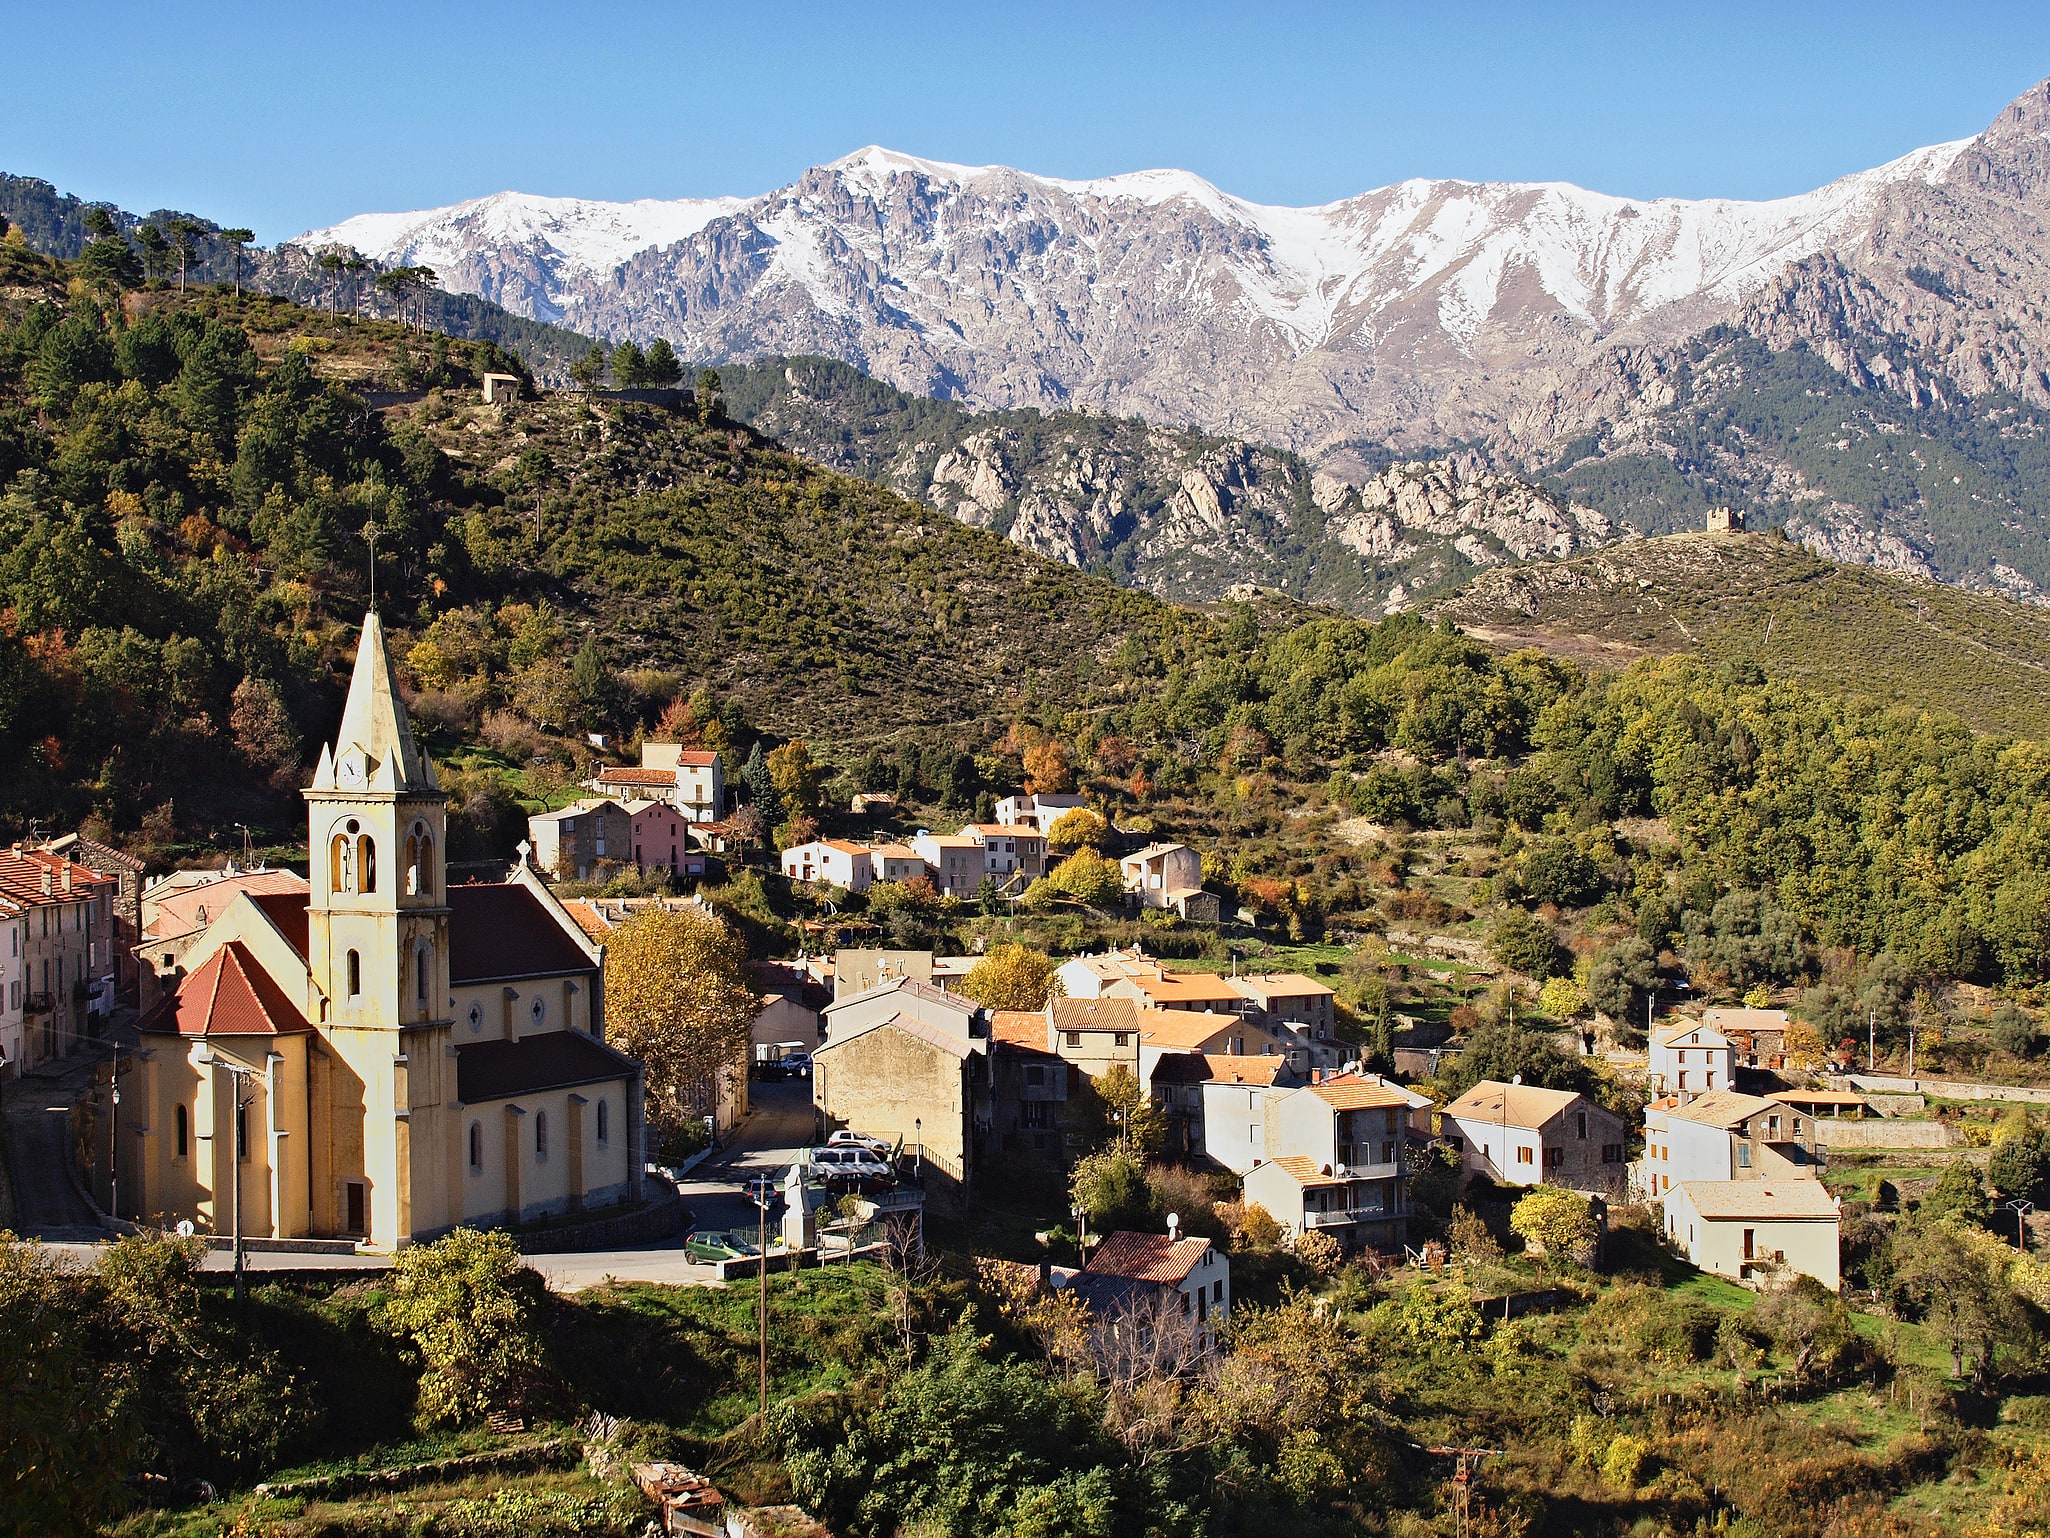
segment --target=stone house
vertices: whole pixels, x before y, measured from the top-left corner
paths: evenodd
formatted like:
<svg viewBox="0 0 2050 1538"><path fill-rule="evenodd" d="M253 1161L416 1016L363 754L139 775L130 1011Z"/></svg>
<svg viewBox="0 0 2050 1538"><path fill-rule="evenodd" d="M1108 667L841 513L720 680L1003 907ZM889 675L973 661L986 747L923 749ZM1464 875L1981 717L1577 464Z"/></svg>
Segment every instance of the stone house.
<svg viewBox="0 0 2050 1538"><path fill-rule="evenodd" d="M632 820L625 807L616 801L585 799L567 808L528 817L528 839L536 869L556 880L584 882L602 878L605 872L631 863L633 851Z"/></svg>
<svg viewBox="0 0 2050 1538"><path fill-rule="evenodd" d="M1683 1100L1676 1096L1656 1101L1645 1107L1645 1154L1632 1171L1632 1187L1643 1199L1658 1200L1680 1182L1815 1178L1826 1164L1827 1148L1818 1142L1814 1116L1781 1101L1719 1089Z"/></svg>
<svg viewBox="0 0 2050 1538"><path fill-rule="evenodd" d="M1291 973L1233 974L1223 980L1245 1000L1240 1012L1260 1016L1263 1020L1291 1025L1316 1042L1331 1042L1335 1037L1335 990L1303 974Z"/></svg>
<svg viewBox="0 0 2050 1538"><path fill-rule="evenodd" d="M639 767L602 766L587 783L601 795L633 799L650 798L668 800L691 824L717 823L724 814L725 791L722 755L714 751L684 747L676 743L644 742Z"/></svg>
<svg viewBox="0 0 2050 1538"><path fill-rule="evenodd" d="M1712 1007L1703 1012L1703 1025L1723 1035L1732 1047L1732 1066L1775 1071L1785 1066L1786 1037L1791 1020L1786 1010L1745 1007Z"/></svg>
<svg viewBox="0 0 2050 1538"><path fill-rule="evenodd" d="M141 934L141 895L147 871L144 861L74 832L49 841L40 846L46 851L78 862L117 882L111 903L113 933L111 951L117 997L134 1002L138 980L135 952Z"/></svg>
<svg viewBox="0 0 2050 1538"><path fill-rule="evenodd" d="M1155 843L1122 858L1120 864L1125 890L1146 908L1173 908L1177 899L1202 889L1201 858L1195 850L1179 843Z"/></svg>

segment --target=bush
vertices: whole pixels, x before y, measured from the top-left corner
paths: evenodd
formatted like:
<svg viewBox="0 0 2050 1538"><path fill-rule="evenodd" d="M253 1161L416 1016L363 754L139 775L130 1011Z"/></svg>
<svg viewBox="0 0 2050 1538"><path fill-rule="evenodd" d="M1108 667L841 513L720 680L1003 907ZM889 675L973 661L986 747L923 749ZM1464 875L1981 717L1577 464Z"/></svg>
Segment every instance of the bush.
<svg viewBox="0 0 2050 1538"><path fill-rule="evenodd" d="M1663 1366L1676 1367L1707 1361L1714 1346L1722 1315L1708 1304L1639 1284L1625 1284L1605 1293L1590 1309L1580 1337L1585 1341L1596 1341L1631 1356Z"/></svg>
<svg viewBox="0 0 2050 1538"><path fill-rule="evenodd" d="M1549 1257L1562 1257L1582 1263L1590 1261L1597 1231L1589 1200L1561 1187L1539 1186L1518 1200L1511 1213L1510 1226L1535 1251Z"/></svg>
<svg viewBox="0 0 2050 1538"><path fill-rule="evenodd" d="M1540 843L1527 854L1517 874L1517 883L1524 896L1533 901L1564 907L1582 907L1595 901L1606 888L1601 873L1593 860L1568 839L1552 839Z"/></svg>
<svg viewBox="0 0 2050 1538"><path fill-rule="evenodd" d="M1919 1220L1931 1222L1948 1220L1967 1225L1984 1225L1990 1212L1990 1203L1976 1167L1964 1159L1957 1159L1945 1168L1929 1195L1920 1204L1915 1215Z"/></svg>
<svg viewBox="0 0 2050 1538"><path fill-rule="evenodd" d="M1552 929L1522 907L1511 906L1503 914L1494 927L1489 946L1491 954L1506 967L1541 981L1550 977L1555 970L1559 948Z"/></svg>
<svg viewBox="0 0 2050 1538"><path fill-rule="evenodd" d="M1199 1172L1177 1165L1156 1164L1146 1167L1145 1178L1154 1209L1164 1215L1171 1212L1178 1216L1182 1231L1188 1235L1222 1241L1228 1237L1228 1231L1217 1211L1217 1205L1209 1178Z"/></svg>
<svg viewBox="0 0 2050 1538"><path fill-rule="evenodd" d="M1343 1260L1343 1250L1337 1240L1321 1231L1311 1230L1296 1236L1292 1248L1295 1255L1313 1274L1327 1278L1336 1271Z"/></svg>
<svg viewBox="0 0 2050 1538"><path fill-rule="evenodd" d="M1126 1148L1113 1148L1079 1159L1072 1172L1070 1186L1072 1201L1083 1209L1092 1232L1101 1235L1120 1230L1156 1230L1163 1220L1139 1154Z"/></svg>
<svg viewBox="0 0 2050 1538"><path fill-rule="evenodd" d="M1650 1444L1643 1438L1628 1434L1616 1436L1609 1444L1602 1461L1602 1472L1605 1479L1622 1489L1635 1490L1644 1480L1652 1465Z"/></svg>
<svg viewBox="0 0 2050 1538"><path fill-rule="evenodd" d="M2031 1130L2011 1135L1996 1143L1988 1165L1988 1176L1995 1190L2004 1198L2026 1198L2050 1173L2050 1153L2046 1153L2044 1134Z"/></svg>
<svg viewBox="0 0 2050 1538"><path fill-rule="evenodd" d="M2033 1057L2041 1048L2043 1039L2040 1026L2034 1017L2011 1001L2002 1000L1995 1004L1989 1018L1989 1033L1994 1046L2003 1053L2018 1058Z"/></svg>
<svg viewBox="0 0 2050 1538"><path fill-rule="evenodd" d="M539 1400L549 1381L542 1331L547 1289L539 1274L527 1268L508 1234L459 1229L434 1243L402 1250L397 1258L391 1294L384 1306L384 1327L409 1339L424 1361L417 1414L423 1425L461 1425L481 1421L494 1409L524 1410Z"/></svg>

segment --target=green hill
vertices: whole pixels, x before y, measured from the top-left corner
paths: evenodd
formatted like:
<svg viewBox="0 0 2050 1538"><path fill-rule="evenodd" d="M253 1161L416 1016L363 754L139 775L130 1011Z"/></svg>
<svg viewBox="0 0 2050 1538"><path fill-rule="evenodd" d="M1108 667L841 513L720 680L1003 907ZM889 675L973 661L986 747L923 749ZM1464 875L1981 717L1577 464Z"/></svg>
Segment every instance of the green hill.
<svg viewBox="0 0 2050 1538"><path fill-rule="evenodd" d="M1754 663L1766 673L1822 691L1955 714L1977 728L2040 738L2050 737L2050 610L1934 583L1826 561L1777 536L1688 534L1623 542L1572 560L1492 571L1432 611L1502 649L1534 645L1596 667L1621 668L1641 657L1693 653L1714 659Z"/></svg>

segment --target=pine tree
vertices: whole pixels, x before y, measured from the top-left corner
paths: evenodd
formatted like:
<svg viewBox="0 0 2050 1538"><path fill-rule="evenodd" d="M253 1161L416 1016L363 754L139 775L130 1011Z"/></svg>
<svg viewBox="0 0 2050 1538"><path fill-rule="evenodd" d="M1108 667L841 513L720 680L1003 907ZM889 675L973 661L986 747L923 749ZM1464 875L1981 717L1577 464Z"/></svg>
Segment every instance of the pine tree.
<svg viewBox="0 0 2050 1538"><path fill-rule="evenodd" d="M781 824L784 817L782 801L768 766L759 738L755 743L744 765L741 776L748 789L750 801L761 813L766 825L772 829Z"/></svg>
<svg viewBox="0 0 2050 1538"><path fill-rule="evenodd" d="M646 383L653 387L674 386L682 376L682 368L668 340L659 337L648 348L643 359L643 370Z"/></svg>

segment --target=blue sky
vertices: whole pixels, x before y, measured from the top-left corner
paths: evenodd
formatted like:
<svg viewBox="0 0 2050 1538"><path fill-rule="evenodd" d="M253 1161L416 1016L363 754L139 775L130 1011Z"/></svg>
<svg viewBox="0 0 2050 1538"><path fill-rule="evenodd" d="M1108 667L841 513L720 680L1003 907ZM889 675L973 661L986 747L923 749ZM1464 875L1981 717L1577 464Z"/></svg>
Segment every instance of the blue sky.
<svg viewBox="0 0 2050 1538"><path fill-rule="evenodd" d="M87 5L0 0L10 59L0 167L137 209L171 205L254 227L266 242L361 211L431 206L504 189L610 198L760 193L868 142L935 158L1079 177L1171 164L1259 202L1315 204L1410 176L1567 181L1631 197L1787 195L1928 143L1977 133L2011 97L2050 72L2050 4L1654 4L1378 5L1064 4L579 4Z"/></svg>

